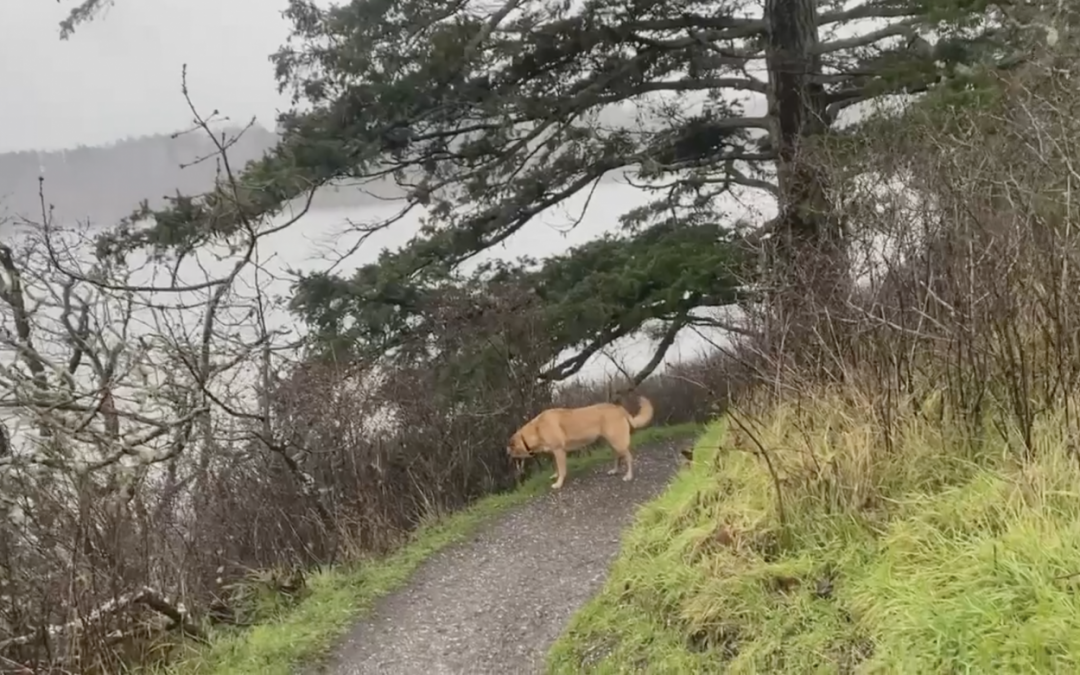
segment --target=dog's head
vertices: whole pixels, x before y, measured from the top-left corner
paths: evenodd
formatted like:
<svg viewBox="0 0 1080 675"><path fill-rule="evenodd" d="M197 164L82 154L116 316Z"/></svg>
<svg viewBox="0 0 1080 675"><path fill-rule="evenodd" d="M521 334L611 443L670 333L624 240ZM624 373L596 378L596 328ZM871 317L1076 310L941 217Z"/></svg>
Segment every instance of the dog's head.
<svg viewBox="0 0 1080 675"><path fill-rule="evenodd" d="M510 439L506 449L509 456L514 459L526 459L532 456L532 454L524 440L521 433L517 431Z"/></svg>

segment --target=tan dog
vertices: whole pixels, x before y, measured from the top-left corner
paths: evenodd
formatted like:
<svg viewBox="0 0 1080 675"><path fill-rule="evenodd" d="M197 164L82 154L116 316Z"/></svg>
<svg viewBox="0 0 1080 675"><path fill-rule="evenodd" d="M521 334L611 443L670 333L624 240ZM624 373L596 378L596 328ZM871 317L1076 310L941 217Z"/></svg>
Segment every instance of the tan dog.
<svg viewBox="0 0 1080 675"><path fill-rule="evenodd" d="M617 473L621 459L625 461L626 471L622 480L627 481L633 480L633 462L630 450L632 430L646 426L651 422L654 412L651 402L646 397L639 397L639 412L633 416L622 406L610 403L603 403L580 408L552 408L542 412L517 430L509 441L507 452L513 459L529 458L538 452L550 452L554 457L557 472L550 477L556 480L552 485L553 490L561 488L566 476L566 454L589 445L602 437L610 444L616 454L614 468L608 471L609 475Z"/></svg>

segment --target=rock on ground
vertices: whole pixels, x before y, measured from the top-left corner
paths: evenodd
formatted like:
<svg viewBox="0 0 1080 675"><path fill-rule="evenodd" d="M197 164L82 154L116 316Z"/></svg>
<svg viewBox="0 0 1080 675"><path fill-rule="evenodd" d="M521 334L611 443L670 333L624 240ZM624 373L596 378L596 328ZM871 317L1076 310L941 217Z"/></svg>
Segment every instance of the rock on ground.
<svg viewBox="0 0 1080 675"><path fill-rule="evenodd" d="M378 602L372 615L354 627L333 658L316 672L338 675L501 675L543 672L545 654L577 609L599 590L620 545L621 535L639 505L659 494L676 470L681 457L678 450L690 441L660 441L644 452L635 452L635 479L624 483L619 475L607 476L608 463L586 472L569 475L561 491L546 494L498 518L469 541L444 550L421 565L408 585Z"/></svg>

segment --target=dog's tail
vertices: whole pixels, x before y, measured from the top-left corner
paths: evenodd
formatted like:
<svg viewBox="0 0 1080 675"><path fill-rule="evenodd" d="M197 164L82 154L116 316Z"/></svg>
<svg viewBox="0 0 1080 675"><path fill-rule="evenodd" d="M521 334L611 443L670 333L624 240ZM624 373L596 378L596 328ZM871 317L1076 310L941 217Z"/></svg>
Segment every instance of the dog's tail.
<svg viewBox="0 0 1080 675"><path fill-rule="evenodd" d="M629 422L632 428L637 429L647 426L653 419L654 410L650 401L645 396L639 396L639 410L637 414L632 416L627 412Z"/></svg>

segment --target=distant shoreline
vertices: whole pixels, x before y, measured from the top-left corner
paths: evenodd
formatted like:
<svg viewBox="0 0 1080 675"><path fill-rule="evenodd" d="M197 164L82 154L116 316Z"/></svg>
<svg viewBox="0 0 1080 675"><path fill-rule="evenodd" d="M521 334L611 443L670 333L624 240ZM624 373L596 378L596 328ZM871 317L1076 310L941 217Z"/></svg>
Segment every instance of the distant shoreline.
<svg viewBox="0 0 1080 675"><path fill-rule="evenodd" d="M194 134L179 135L160 134L120 141L109 145L54 151L19 151L0 154L0 224L6 219L41 220L39 177L44 177L45 198L55 221L67 223L90 223L95 230L108 228L130 214L142 200L148 200L153 208L166 203L165 195L197 195L212 188L218 169L214 161L196 161L214 154L215 148L207 138ZM319 191L313 203L314 210L384 206L405 198L406 192L388 178L361 186L329 186ZM258 126L248 129L230 149L230 159L235 167L260 158L278 143L278 135ZM603 177L601 183L618 181L623 171L616 170Z"/></svg>

